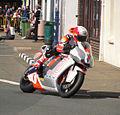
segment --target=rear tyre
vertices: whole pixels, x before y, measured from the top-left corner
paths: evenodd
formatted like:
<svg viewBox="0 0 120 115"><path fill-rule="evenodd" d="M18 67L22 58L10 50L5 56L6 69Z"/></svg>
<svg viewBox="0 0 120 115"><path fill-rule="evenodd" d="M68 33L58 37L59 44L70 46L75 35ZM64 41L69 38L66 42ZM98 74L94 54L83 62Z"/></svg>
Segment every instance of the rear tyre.
<svg viewBox="0 0 120 115"><path fill-rule="evenodd" d="M69 84L65 82L65 81L60 84L60 86L58 90L59 91L59 95L64 98L68 98L74 95L81 87L83 83L84 79L84 74L82 72L78 72L78 73L75 78L72 82L73 83L69 83Z"/></svg>
<svg viewBox="0 0 120 115"><path fill-rule="evenodd" d="M35 90L35 88L34 88L32 83L25 77L27 76L25 76L21 78L20 83L20 89L24 92L29 93L33 93Z"/></svg>

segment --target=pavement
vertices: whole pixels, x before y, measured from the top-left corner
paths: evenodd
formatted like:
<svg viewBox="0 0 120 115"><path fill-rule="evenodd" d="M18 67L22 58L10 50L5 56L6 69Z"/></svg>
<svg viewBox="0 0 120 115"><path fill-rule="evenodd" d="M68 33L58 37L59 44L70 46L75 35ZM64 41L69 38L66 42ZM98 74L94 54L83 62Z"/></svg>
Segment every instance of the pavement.
<svg viewBox="0 0 120 115"><path fill-rule="evenodd" d="M102 92L107 92L112 94L119 93L120 95L120 68L114 66L106 63L105 62L101 62L96 59L95 60L95 66L87 71L86 77L83 85L81 89L83 90L87 90L87 92L93 92L91 91ZM11 40L1 41L0 42L3 42L10 47L13 48L14 51L16 51L18 56L19 56L19 54L23 53L32 58L36 51L39 50L40 47L44 44L43 40L37 40L39 41L35 43L31 42L34 40L25 40L21 39L22 37L17 34L16 33L16 37L15 40Z"/></svg>

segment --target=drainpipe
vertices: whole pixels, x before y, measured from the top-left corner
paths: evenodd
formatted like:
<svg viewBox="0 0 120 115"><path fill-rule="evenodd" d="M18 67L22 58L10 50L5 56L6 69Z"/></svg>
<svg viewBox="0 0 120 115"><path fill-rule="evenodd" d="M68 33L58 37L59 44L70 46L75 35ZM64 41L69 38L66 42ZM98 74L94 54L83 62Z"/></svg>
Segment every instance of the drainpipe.
<svg viewBox="0 0 120 115"><path fill-rule="evenodd" d="M102 7L101 18L101 31L100 34L101 32L100 39L100 50L99 57L99 61L104 61L104 18L105 4L105 0L100 1L102 2L102 6L100 7Z"/></svg>
<svg viewBox="0 0 120 115"><path fill-rule="evenodd" d="M63 0L61 0L61 8L60 21L60 38L62 38L63 30L63 11L64 7Z"/></svg>
<svg viewBox="0 0 120 115"><path fill-rule="evenodd" d="M59 0L56 0L55 13L55 30L54 31L55 35L53 45L54 45L58 44L58 40L59 30Z"/></svg>
<svg viewBox="0 0 120 115"><path fill-rule="evenodd" d="M51 0L51 4L50 13L50 21L54 21L54 0Z"/></svg>
<svg viewBox="0 0 120 115"><path fill-rule="evenodd" d="M44 18L46 21L47 17L47 0L45 0L44 13Z"/></svg>
<svg viewBox="0 0 120 115"><path fill-rule="evenodd" d="M54 21L54 0L47 0L47 21Z"/></svg>
<svg viewBox="0 0 120 115"><path fill-rule="evenodd" d="M46 15L47 4L47 0L42 0L42 20L46 20L46 17L47 13Z"/></svg>

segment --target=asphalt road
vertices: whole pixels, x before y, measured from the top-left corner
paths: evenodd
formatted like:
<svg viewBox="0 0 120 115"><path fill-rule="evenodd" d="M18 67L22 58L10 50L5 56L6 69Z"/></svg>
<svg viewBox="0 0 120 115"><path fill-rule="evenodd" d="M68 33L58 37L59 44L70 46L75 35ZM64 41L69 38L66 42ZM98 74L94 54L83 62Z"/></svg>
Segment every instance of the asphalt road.
<svg viewBox="0 0 120 115"><path fill-rule="evenodd" d="M2 82L0 82L0 115L120 115L120 97L119 99L117 93L111 94L108 92L88 92L85 90L79 91L76 95L71 98L67 99L64 99L58 96L57 94L48 92L44 93L39 92L41 91L36 91L32 94L24 93L19 89L19 85L14 85ZM20 78L22 75L27 65L23 60L19 58L12 48L9 47L3 43L0 43L0 79L11 80L9 81L19 82Z"/></svg>

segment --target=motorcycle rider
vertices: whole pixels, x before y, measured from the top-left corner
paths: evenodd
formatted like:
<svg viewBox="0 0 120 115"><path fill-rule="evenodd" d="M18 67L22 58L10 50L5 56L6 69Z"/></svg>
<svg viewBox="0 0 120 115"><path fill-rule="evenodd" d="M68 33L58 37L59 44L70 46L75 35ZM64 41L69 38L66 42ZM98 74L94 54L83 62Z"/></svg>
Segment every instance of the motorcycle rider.
<svg viewBox="0 0 120 115"><path fill-rule="evenodd" d="M68 34L63 37L62 37L61 41L57 44L55 48L52 48L52 49L48 47L48 50L47 50L45 55L42 55L44 54L40 51L39 53L40 59L36 60L38 61L31 65L38 68L40 68L41 65L49 58L57 53L62 53L62 52L66 53L70 53L69 52L71 48L71 46L74 46L78 44L76 43L80 41L82 44L84 48L86 53L90 54L90 51L88 47L85 47L88 45L84 42L86 41L88 36L88 32L86 28L82 26L78 26L74 28L72 28L70 29L70 33L71 33L73 34ZM89 54L86 60L83 60L85 64L86 63L89 61L90 57Z"/></svg>

